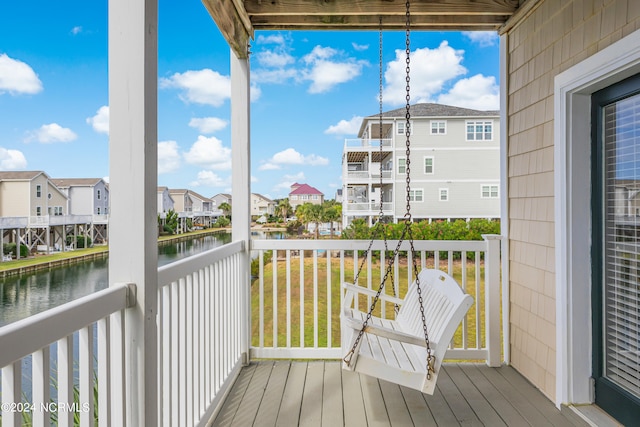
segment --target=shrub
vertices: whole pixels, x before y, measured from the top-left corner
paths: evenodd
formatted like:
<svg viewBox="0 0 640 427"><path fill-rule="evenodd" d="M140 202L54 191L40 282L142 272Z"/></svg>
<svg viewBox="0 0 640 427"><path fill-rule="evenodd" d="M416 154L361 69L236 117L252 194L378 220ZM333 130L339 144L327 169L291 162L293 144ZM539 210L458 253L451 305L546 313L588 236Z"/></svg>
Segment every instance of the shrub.
<svg viewBox="0 0 640 427"><path fill-rule="evenodd" d="M230 225L230 220L227 218L223 216L220 217L219 216L214 225L217 227L221 228L226 227Z"/></svg>
<svg viewBox="0 0 640 427"><path fill-rule="evenodd" d="M163 228L163 234L170 235L171 235L175 234L175 230L171 227L168 225L164 225Z"/></svg>
<svg viewBox="0 0 640 427"><path fill-rule="evenodd" d="M15 243L7 243L3 244L3 254L7 255L10 254L15 257L17 257L16 252L17 244ZM20 258L24 258L28 257L29 253L29 251L28 247L24 245L20 245Z"/></svg>
<svg viewBox="0 0 640 427"><path fill-rule="evenodd" d="M77 235L76 238L75 247L76 249L85 248L85 236L83 235ZM72 244L73 240L73 236L67 236L66 241L66 245L69 246ZM88 236L86 236L86 247L91 247L92 245L92 239Z"/></svg>

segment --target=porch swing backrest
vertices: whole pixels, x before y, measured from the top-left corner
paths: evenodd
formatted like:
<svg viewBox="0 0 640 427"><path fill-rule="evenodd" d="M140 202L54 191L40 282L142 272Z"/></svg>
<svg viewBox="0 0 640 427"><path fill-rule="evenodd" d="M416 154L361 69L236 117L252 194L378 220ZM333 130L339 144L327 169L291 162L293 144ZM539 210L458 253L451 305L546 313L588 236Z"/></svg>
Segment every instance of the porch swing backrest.
<svg viewBox="0 0 640 427"><path fill-rule="evenodd" d="M465 314L473 303L473 298L469 295L465 294L456 281L450 276L442 271L431 269L423 269L418 276L422 289L424 311L427 325L429 325L429 338L432 343L437 364L439 365L443 358L449 343L441 341L443 339L450 341ZM417 287L417 282L413 281L409 288L398 313L396 321L406 333L419 337L423 335L423 324L421 318ZM426 348L421 348L421 352L426 352Z"/></svg>

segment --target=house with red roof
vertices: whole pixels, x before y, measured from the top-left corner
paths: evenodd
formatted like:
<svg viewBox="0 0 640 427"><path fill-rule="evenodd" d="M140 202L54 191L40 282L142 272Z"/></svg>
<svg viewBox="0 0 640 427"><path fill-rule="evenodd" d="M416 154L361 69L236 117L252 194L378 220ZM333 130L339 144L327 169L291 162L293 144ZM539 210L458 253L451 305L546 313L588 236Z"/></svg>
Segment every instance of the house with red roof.
<svg viewBox="0 0 640 427"><path fill-rule="evenodd" d="M324 200L324 194L320 191L314 187L307 184L295 183L291 185L291 191L289 194L289 203L295 211L297 206L306 203L318 204L322 204Z"/></svg>

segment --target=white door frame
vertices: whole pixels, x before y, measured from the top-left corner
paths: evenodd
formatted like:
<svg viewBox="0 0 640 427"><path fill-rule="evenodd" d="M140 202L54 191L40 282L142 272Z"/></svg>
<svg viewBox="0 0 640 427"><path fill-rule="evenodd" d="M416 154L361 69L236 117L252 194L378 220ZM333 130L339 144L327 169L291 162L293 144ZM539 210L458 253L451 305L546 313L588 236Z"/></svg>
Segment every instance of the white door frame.
<svg viewBox="0 0 640 427"><path fill-rule="evenodd" d="M556 274L556 405L567 404L592 403L594 399L591 380L592 368L591 283L591 179L591 94L640 72L640 29L556 76L554 84L554 151L555 159L554 178L555 200Z"/></svg>

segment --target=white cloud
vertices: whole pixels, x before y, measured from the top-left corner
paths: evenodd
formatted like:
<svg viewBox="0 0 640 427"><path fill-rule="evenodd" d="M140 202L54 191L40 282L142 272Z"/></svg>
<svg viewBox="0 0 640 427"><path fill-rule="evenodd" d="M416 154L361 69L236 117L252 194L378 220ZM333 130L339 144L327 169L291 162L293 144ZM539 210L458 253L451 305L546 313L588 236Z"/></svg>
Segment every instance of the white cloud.
<svg viewBox="0 0 640 427"><path fill-rule="evenodd" d="M93 127L94 131L99 133L103 133L109 135L109 106L101 106L97 111L95 115L86 119L86 122Z"/></svg>
<svg viewBox="0 0 640 427"><path fill-rule="evenodd" d="M175 171L180 167L181 160L178 148L179 148L176 141L163 141L158 143L157 151L158 161L158 175Z"/></svg>
<svg viewBox="0 0 640 427"><path fill-rule="evenodd" d="M198 172L196 180L191 182L189 186L197 187L201 186L214 187L224 187L229 185L229 180L223 178L211 171L205 170Z"/></svg>
<svg viewBox="0 0 640 427"><path fill-rule="evenodd" d="M159 83L161 88L176 88L181 90L180 99L187 103L194 103L218 107L222 105L226 99L230 98L230 78L210 69L205 69L201 70L190 70L183 73L176 73L172 76L168 78L161 78Z"/></svg>
<svg viewBox="0 0 640 427"><path fill-rule="evenodd" d="M311 94L328 92L336 85L350 81L361 74L363 66L368 63L365 61L357 61L352 58L347 58L341 61L331 59L339 55L338 51L329 47L316 46L311 52L302 58L309 68L303 71L303 79L311 81L311 85L308 90Z"/></svg>
<svg viewBox="0 0 640 427"><path fill-rule="evenodd" d="M251 175L250 179L251 183L254 183L259 181L259 179L253 175Z"/></svg>
<svg viewBox="0 0 640 427"><path fill-rule="evenodd" d="M494 76L485 76L478 74L470 78L461 79L455 83L449 92L438 97L438 103L480 110L498 110L500 106L499 103L499 89Z"/></svg>
<svg viewBox="0 0 640 427"><path fill-rule="evenodd" d="M18 170L26 168L27 164L26 158L22 152L18 150L6 149L0 146L0 170L6 171L9 170Z"/></svg>
<svg viewBox="0 0 640 427"><path fill-rule="evenodd" d="M25 142L37 141L41 143L70 142L74 140L78 137L71 129L62 127L56 123L42 125L38 130L29 132L25 140Z"/></svg>
<svg viewBox="0 0 640 427"><path fill-rule="evenodd" d="M267 36L261 35L259 35L256 40L257 45L258 44L283 44L285 43L285 39L283 35L281 34L272 34Z"/></svg>
<svg viewBox="0 0 640 427"><path fill-rule="evenodd" d="M294 68L279 68L277 69L259 69L251 71L251 81L259 83L284 84L288 81L297 77L300 72Z"/></svg>
<svg viewBox="0 0 640 427"><path fill-rule="evenodd" d="M461 65L463 58L464 50L456 50L449 46L447 41L443 41L438 48L431 49L427 48L417 49L411 53L410 63L411 73L411 104L423 102L433 102L433 97L441 91L445 83L467 72L466 68ZM406 77L405 71L406 65L406 55L404 50L396 50L396 59L388 64L385 74L386 85L383 92L383 98L386 103L396 105L406 103L405 95Z"/></svg>
<svg viewBox="0 0 640 427"><path fill-rule="evenodd" d="M496 31L468 31L461 33L465 36L473 43L477 44L481 47L487 47L494 46L499 41L499 37Z"/></svg>
<svg viewBox="0 0 640 427"><path fill-rule="evenodd" d="M273 191L282 190L287 190L287 195L289 191L291 186L296 182L301 182L307 180L303 172L299 172L298 174L292 175L284 175L281 182L274 186Z"/></svg>
<svg viewBox="0 0 640 427"><path fill-rule="evenodd" d="M275 154L268 163L271 163L279 165L307 165L314 166L327 165L330 161L326 158L312 154L305 156L298 152L292 148L288 148Z"/></svg>
<svg viewBox="0 0 640 427"><path fill-rule="evenodd" d="M364 117L359 116L355 116L348 120L340 120L336 125L332 125L327 129L323 133L327 134L348 135L357 134L360 128L363 118Z"/></svg>
<svg viewBox="0 0 640 427"><path fill-rule="evenodd" d="M208 169L223 170L227 170L231 169L231 149L224 146L221 140L214 137L205 137L200 135L195 143L193 144L188 152L184 153L184 158L187 163L203 166Z"/></svg>
<svg viewBox="0 0 640 427"><path fill-rule="evenodd" d="M278 165L273 163L268 162L263 164L258 167L258 170L262 171L271 170L278 170L282 168Z"/></svg>
<svg viewBox="0 0 640 427"><path fill-rule="evenodd" d="M369 47L369 45L360 45L354 42L352 42L352 44L353 48L357 51L364 51L368 49Z"/></svg>
<svg viewBox="0 0 640 427"><path fill-rule="evenodd" d="M43 89L42 83L32 68L27 64L19 60L11 58L5 54L0 54L0 94L7 92L12 95L21 94L35 94L41 92Z"/></svg>
<svg viewBox="0 0 640 427"><path fill-rule="evenodd" d="M284 67L291 64L295 63L295 58L287 52L279 51L264 50L257 53L256 56L258 62L261 66L270 67Z"/></svg>
<svg viewBox="0 0 640 427"><path fill-rule="evenodd" d="M226 120L214 117L205 117L203 118L192 118L189 123L189 126L198 129L200 133L206 134L210 134L223 129L228 125L228 121Z"/></svg>
<svg viewBox="0 0 640 427"><path fill-rule="evenodd" d="M83 29L82 26L76 26L72 28L71 33L74 35L76 35L82 32Z"/></svg>

